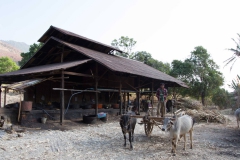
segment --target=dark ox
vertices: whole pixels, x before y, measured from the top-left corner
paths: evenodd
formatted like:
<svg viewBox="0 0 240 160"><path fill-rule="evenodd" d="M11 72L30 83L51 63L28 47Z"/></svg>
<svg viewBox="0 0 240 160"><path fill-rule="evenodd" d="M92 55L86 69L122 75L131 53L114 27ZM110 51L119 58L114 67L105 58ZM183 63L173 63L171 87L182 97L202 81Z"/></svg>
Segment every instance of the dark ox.
<svg viewBox="0 0 240 160"><path fill-rule="evenodd" d="M120 124L122 131L122 132L124 136L124 147L126 147L126 135L128 132L129 136L130 148L132 150L133 148L132 143L134 140L134 132L135 126L137 121L136 118L131 117L131 115L135 115L135 113L133 112L129 112L131 113L123 114L120 119Z"/></svg>

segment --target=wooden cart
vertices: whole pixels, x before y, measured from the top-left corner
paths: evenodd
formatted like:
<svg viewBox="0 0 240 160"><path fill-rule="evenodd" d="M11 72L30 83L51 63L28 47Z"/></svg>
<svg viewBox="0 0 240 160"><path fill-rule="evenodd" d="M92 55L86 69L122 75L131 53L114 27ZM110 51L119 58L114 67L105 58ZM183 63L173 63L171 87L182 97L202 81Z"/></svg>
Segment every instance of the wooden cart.
<svg viewBox="0 0 240 160"><path fill-rule="evenodd" d="M141 118L142 118L142 121L138 124L144 124L145 135L146 134L148 136L150 136L152 132L153 128L154 125L158 127L160 129L162 128L159 126L163 124L164 117L165 118L168 116L162 117L151 116L147 114L147 115L144 116L140 115L133 115L130 117ZM180 112L181 114L181 109L180 109L175 112L174 113L175 116L179 114ZM170 118L174 121L175 119L176 118L168 117Z"/></svg>

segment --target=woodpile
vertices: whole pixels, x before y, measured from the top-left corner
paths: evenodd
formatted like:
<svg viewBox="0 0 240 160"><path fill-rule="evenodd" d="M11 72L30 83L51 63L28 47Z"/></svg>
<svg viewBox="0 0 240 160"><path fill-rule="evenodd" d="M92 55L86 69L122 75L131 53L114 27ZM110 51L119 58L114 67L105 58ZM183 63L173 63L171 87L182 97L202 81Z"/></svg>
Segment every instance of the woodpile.
<svg viewBox="0 0 240 160"><path fill-rule="evenodd" d="M208 122L212 122L225 124L227 120L226 117L216 110L197 110L193 109L195 110L188 109L185 113L188 115L192 116L192 117L198 121L204 121L208 123Z"/></svg>
<svg viewBox="0 0 240 160"><path fill-rule="evenodd" d="M181 98L174 104L179 110L180 108L184 110L189 109L201 110L203 109L203 105L198 101L193 99L187 98Z"/></svg>

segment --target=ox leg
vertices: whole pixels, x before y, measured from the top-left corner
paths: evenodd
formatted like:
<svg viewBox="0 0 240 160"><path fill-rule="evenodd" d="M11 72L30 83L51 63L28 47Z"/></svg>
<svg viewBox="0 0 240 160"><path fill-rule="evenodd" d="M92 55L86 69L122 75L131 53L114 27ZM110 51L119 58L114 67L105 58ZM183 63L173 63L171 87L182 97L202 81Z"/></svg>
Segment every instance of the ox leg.
<svg viewBox="0 0 240 160"><path fill-rule="evenodd" d="M193 129L191 129L190 132L190 149L193 149Z"/></svg>
<svg viewBox="0 0 240 160"><path fill-rule="evenodd" d="M236 118L238 127L239 129L239 120L240 119Z"/></svg>
<svg viewBox="0 0 240 160"><path fill-rule="evenodd" d="M126 147L126 135L127 134L123 133L124 137L124 147Z"/></svg>
<svg viewBox="0 0 240 160"><path fill-rule="evenodd" d="M186 134L183 135L184 139L184 149L182 150L186 150Z"/></svg>
<svg viewBox="0 0 240 160"><path fill-rule="evenodd" d="M132 141L132 134L133 133L129 132L129 138L130 146L130 150L133 150Z"/></svg>
<svg viewBox="0 0 240 160"><path fill-rule="evenodd" d="M175 156L176 151L176 147L178 140L178 136L177 138L173 138L172 141L172 152Z"/></svg>
<svg viewBox="0 0 240 160"><path fill-rule="evenodd" d="M132 131L132 142L134 142L134 129L136 128L133 128Z"/></svg>

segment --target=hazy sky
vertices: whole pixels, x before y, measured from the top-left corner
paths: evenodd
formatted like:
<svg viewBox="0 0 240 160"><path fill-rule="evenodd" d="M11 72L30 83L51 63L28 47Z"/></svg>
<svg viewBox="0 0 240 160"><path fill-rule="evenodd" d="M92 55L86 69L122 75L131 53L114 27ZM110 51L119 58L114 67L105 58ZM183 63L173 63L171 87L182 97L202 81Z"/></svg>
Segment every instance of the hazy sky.
<svg viewBox="0 0 240 160"><path fill-rule="evenodd" d="M31 44L37 41L46 30L52 25L68 30L103 43L110 44L112 40L124 35L133 38L138 42L133 51L146 51L152 54L153 57L161 61L170 63L175 59L183 60L188 57L195 47L200 45L207 49L216 63L220 66L220 70L223 74L225 78L225 88L228 89L227 84L240 73L240 61L239 59L230 73L230 66L223 68L223 62L233 54L225 48L235 48L235 44L230 38L237 38L237 33L240 33L240 0L190 0L188 1L182 0L113 0L36 0L32 1L28 0L0 0L0 39L5 40L14 40Z"/></svg>

